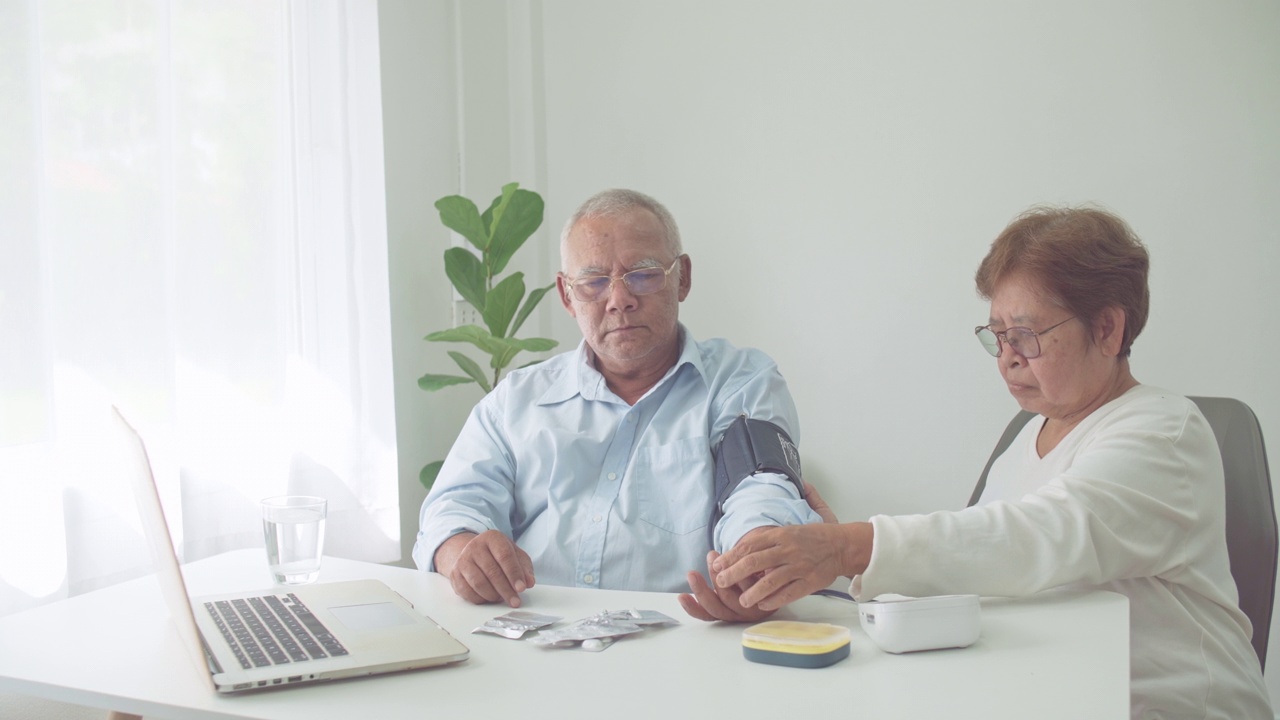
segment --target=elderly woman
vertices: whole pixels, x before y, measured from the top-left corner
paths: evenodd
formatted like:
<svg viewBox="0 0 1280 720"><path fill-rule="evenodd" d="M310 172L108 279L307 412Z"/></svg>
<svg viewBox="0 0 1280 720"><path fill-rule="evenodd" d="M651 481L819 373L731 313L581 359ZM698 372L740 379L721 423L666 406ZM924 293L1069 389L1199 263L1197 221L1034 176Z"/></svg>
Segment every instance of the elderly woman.
<svg viewBox="0 0 1280 720"><path fill-rule="evenodd" d="M916 596L957 593L1016 597L1059 586L1098 588L1122 593L1131 600L1131 712L1134 718L1273 718L1246 616L1239 610L1225 543L1223 469L1213 433L1195 405L1184 397L1140 383L1132 376L1128 355L1148 316L1147 251L1123 220L1097 209L1036 208L1018 218L998 236L976 274L978 292L991 303L989 323L975 330L1020 407L1038 414L993 466L979 504L963 510L920 515L871 517L870 521L756 530L711 565L717 587L745 587L758 573L769 571L736 598L741 610L770 611L848 575L856 598L872 598L888 592ZM735 612L691 577L698 604L685 597L686 609L703 619L732 617Z"/></svg>

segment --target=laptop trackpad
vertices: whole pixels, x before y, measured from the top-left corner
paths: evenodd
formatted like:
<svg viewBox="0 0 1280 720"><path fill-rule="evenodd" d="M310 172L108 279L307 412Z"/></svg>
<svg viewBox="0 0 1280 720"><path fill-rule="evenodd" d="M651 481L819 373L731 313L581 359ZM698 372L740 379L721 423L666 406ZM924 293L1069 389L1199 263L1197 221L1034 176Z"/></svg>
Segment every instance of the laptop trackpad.
<svg viewBox="0 0 1280 720"><path fill-rule="evenodd" d="M344 626L353 631L363 631L374 630L397 626L414 624L414 619L409 616L398 606L390 602L382 602L329 608L329 610Z"/></svg>

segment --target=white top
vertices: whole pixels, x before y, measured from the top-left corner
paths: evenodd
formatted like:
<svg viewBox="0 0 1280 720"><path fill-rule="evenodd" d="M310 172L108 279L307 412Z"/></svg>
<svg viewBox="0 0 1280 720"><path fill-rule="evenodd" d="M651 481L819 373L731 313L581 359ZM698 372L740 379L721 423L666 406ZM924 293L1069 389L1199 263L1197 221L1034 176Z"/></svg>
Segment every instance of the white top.
<svg viewBox="0 0 1280 720"><path fill-rule="evenodd" d="M1062 585L1112 590L1130 597L1132 717L1137 718L1273 718L1246 616L1239 609L1226 551L1224 481L1220 454L1211 428L1192 401L1157 388L1139 385L1086 417L1046 457L1039 457L1034 444L1044 419L1032 420L991 468L980 504L965 510L924 515L872 517L876 540L868 570L854 582L854 591L867 598L890 592L914 595L973 593L990 596L1019 596Z"/></svg>

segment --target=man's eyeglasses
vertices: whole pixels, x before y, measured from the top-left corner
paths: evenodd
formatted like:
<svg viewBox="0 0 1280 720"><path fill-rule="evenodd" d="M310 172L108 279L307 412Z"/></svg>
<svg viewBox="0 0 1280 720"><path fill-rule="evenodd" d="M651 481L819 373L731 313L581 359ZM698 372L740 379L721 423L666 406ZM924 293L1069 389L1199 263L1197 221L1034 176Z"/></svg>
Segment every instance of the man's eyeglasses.
<svg viewBox="0 0 1280 720"><path fill-rule="evenodd" d="M1044 330L1036 332L1024 327L1011 327L1006 330L998 332L991 330L989 326L975 327L975 334L986 350L994 357L1000 357L1003 345L1007 344L1019 355L1027 359L1037 358L1041 353L1041 348L1038 337L1046 334L1076 317L1072 316Z"/></svg>
<svg viewBox="0 0 1280 720"><path fill-rule="evenodd" d="M583 276L573 280L565 276L565 282L576 299L582 302L594 302L602 300L611 292L614 282L620 278L630 293L637 296L655 293L665 288L668 275L673 271L681 257L677 257L665 271L660 267L636 269L617 277L602 275Z"/></svg>

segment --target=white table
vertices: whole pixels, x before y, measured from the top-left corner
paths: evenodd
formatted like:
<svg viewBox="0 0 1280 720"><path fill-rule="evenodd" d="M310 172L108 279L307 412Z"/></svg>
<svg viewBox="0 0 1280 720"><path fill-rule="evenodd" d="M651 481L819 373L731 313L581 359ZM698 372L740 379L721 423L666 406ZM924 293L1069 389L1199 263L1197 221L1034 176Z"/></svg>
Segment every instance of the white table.
<svg viewBox="0 0 1280 720"><path fill-rule="evenodd" d="M470 631L506 606L473 606L456 597L440 575L326 557L321 581L374 577L385 581L471 648L471 658L458 666L223 697L207 691L171 628L154 576L143 578L0 619L0 690L162 718L363 718L643 718L678 717L777 718L1010 718L1120 720L1129 716L1128 602L1123 596L1104 592L1052 592L1021 600L983 600L981 640L969 648L900 655L881 653L860 629L853 602L810 596L780 612L774 618L829 622L853 627L851 657L825 669L798 669L751 663L742 658L741 625L707 624L686 617L674 595L537 586L525 594L524 608L573 620L607 609L653 609L681 620L681 624L621 640L602 652L547 648ZM269 587L262 551L239 551L186 565L189 589L194 594Z"/></svg>

